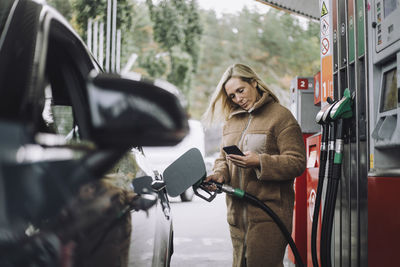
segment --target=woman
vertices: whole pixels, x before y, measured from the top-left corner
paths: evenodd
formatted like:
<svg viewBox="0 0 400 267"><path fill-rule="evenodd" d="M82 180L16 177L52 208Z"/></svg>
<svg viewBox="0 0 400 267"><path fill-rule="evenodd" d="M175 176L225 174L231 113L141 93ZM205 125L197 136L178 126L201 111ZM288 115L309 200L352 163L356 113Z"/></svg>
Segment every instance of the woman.
<svg viewBox="0 0 400 267"><path fill-rule="evenodd" d="M207 177L205 181L214 181L231 185L235 188L239 188L255 196L269 206L281 219L290 232L292 228L292 217L294 201L293 181L295 177L301 175L305 168L305 148L300 127L290 111L281 105L276 97L254 71L248 66L241 64L234 64L225 71L215 91L210 104L204 116L206 122L224 121L222 141L220 156L215 162L212 175ZM283 266L283 259L287 243L278 227L264 211L237 198L227 195L226 200L228 212L227 216L233 247L233 266L259 267L264 266ZM225 154L222 147L236 144L244 152L244 156L230 155Z"/></svg>

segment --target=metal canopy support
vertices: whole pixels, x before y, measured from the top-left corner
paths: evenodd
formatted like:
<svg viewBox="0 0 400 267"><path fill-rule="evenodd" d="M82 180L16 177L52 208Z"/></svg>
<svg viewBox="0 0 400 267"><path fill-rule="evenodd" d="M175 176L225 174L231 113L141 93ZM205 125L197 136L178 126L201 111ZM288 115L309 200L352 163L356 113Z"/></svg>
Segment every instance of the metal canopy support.
<svg viewBox="0 0 400 267"><path fill-rule="evenodd" d="M319 0L255 0L261 3L269 5L275 8L281 9L288 12L294 13L310 18L317 20L321 17L321 14L319 14Z"/></svg>

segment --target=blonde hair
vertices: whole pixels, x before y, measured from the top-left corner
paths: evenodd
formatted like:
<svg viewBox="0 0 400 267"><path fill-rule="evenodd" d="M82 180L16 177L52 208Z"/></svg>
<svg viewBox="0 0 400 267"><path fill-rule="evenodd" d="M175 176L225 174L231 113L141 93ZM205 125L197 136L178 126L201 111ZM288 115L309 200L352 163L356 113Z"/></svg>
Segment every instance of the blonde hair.
<svg viewBox="0 0 400 267"><path fill-rule="evenodd" d="M230 101L227 96L225 90L225 84L233 77L239 78L243 81L250 83L256 80L257 84L256 89L261 93L268 93L274 98L276 102L279 102L278 98L270 91L264 81L261 80L255 71L248 66L240 63L236 63L228 67L222 76L213 94L209 105L206 111L203 116L203 122L208 125L218 122L222 122L228 119L229 115L232 111L237 106Z"/></svg>

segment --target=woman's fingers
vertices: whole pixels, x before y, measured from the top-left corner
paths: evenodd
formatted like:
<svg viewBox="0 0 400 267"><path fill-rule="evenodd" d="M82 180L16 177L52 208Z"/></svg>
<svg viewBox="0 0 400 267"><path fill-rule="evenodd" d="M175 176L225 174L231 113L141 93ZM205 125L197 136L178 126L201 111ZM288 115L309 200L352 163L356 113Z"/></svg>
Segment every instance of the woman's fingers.
<svg viewBox="0 0 400 267"><path fill-rule="evenodd" d="M251 167L255 167L259 166L259 158L258 154L255 153L250 151L244 152L245 156L234 155L234 154L227 155L227 159L232 161L233 164L239 167L246 168Z"/></svg>
<svg viewBox="0 0 400 267"><path fill-rule="evenodd" d="M208 176L207 176L204 181L205 182L213 181L217 178L215 174L213 174Z"/></svg>
<svg viewBox="0 0 400 267"><path fill-rule="evenodd" d="M216 181L214 182L222 183L224 182L224 178L222 176L214 174L207 176L204 181L205 182Z"/></svg>
<svg viewBox="0 0 400 267"><path fill-rule="evenodd" d="M245 160L246 156L232 155L228 155L228 160L232 161L233 164L238 166L241 167L245 167Z"/></svg>

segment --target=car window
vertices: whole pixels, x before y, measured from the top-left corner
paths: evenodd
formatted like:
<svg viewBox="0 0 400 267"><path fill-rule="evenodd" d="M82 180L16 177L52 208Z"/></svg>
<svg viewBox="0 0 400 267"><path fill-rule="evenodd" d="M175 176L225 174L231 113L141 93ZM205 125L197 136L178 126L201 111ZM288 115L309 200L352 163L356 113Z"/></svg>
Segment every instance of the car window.
<svg viewBox="0 0 400 267"><path fill-rule="evenodd" d="M78 38L66 26L54 19L50 24L48 47L46 65L46 78L48 83L44 90L45 106L42 113L42 117L45 122L46 126L51 126L50 128L54 133L63 135L68 139L78 139L80 135L82 139L89 140L89 112L87 103L86 84L86 78L88 74L94 67L94 62L92 62L89 54Z"/></svg>
<svg viewBox="0 0 400 267"><path fill-rule="evenodd" d="M73 109L71 105L57 105L53 99L52 92L52 87L50 84L45 87L44 96L45 97L43 110L42 113L42 118L44 126L42 129L43 132L53 133L64 136L67 141L72 140L79 141L78 127L75 122L73 113Z"/></svg>
<svg viewBox="0 0 400 267"><path fill-rule="evenodd" d="M72 107L70 106L63 106L53 105L51 108L52 112L54 115L54 121L56 132L59 134L67 136L73 130L74 126L74 122L73 118Z"/></svg>

